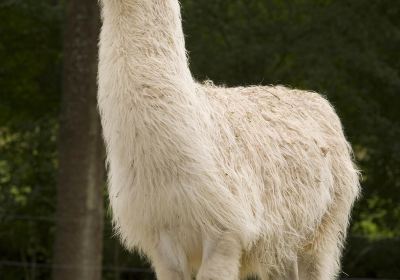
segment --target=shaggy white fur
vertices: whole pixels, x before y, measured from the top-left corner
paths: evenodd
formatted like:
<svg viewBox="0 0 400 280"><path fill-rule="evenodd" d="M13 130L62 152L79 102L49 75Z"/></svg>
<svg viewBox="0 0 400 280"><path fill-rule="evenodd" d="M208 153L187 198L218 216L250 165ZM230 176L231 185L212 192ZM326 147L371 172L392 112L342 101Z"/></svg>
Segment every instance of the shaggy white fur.
<svg viewBox="0 0 400 280"><path fill-rule="evenodd" d="M280 87L221 88L208 83L204 85L197 84L193 79L188 66L178 0L102 0L103 24L100 43L99 84L98 99L107 150L109 170L109 194L115 226L127 248L139 250L149 258L160 280L189 279L196 272L198 280L215 279L234 280L256 274L262 279L287 279L328 280L335 278L339 270L340 255L353 203L359 192L358 174L352 162L350 147L345 139L339 119L328 102L318 94Z"/></svg>

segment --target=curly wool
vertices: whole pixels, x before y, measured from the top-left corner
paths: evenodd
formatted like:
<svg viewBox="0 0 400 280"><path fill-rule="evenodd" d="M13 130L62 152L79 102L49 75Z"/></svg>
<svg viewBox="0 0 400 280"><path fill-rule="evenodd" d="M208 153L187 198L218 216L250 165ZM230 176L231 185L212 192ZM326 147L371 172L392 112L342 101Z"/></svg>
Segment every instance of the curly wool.
<svg viewBox="0 0 400 280"><path fill-rule="evenodd" d="M359 192L358 174L351 159L351 149L344 136L340 121L331 105L317 93L290 89L280 86L237 88L216 87L211 83L199 84L194 81L188 66L178 0L102 0L103 24L100 41L99 86L98 100L107 152L109 171L109 194L115 227L127 248L139 250L151 260L159 279L189 279L191 271L199 272L198 279L235 279L257 274L262 279L288 278L289 269L295 262L301 279L332 279L338 274L340 256L352 206Z"/></svg>

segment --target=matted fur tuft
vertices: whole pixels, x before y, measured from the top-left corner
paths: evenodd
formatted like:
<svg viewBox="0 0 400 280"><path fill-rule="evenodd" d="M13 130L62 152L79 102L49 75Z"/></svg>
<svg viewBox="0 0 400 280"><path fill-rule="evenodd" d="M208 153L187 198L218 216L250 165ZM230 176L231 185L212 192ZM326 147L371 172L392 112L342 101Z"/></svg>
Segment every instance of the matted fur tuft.
<svg viewBox="0 0 400 280"><path fill-rule="evenodd" d="M345 238L352 206L359 193L358 173L352 162L351 149L344 136L341 124L331 105L319 94L277 86L237 88L216 87L210 81L200 85L193 80L188 66L178 0L102 0L103 23L100 44L99 83L98 99L107 152L109 172L109 194L115 227L126 247L141 251L152 261L159 279L189 279L192 272L199 272L197 279L235 279L257 274L261 279L293 279L292 267L298 267L299 279L334 279L338 272L341 251Z"/></svg>

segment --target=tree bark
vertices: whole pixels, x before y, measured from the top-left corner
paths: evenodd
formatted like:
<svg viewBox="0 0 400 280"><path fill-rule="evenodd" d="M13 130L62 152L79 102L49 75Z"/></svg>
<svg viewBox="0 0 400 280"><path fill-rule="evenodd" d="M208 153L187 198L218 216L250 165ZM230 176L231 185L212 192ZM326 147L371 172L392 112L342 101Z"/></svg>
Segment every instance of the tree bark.
<svg viewBox="0 0 400 280"><path fill-rule="evenodd" d="M66 5L66 23L64 33L64 48L63 93L59 140L59 168L57 206L57 220L54 253L53 280L74 280L78 279L93 280L101 279L103 221L104 152L100 125L97 108L97 46L100 23L100 19L97 1L89 0L67 0Z"/></svg>

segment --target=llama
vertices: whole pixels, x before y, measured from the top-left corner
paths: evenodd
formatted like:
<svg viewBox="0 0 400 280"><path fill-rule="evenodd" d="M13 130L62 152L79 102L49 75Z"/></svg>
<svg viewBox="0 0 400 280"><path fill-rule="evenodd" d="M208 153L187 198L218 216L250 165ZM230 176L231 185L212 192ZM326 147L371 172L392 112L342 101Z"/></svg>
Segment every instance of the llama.
<svg viewBox="0 0 400 280"><path fill-rule="evenodd" d="M209 82L200 85L192 77L188 65L178 0L101 0L103 24L100 39L98 100L107 152L109 195L114 225L124 245L131 250L137 250L150 260L159 280L189 280L195 275L198 280L235 280L255 276L263 280L276 279L331 280L338 276L341 251L345 238L352 206L359 193L358 173L352 161L351 149L344 136L340 121L331 105L318 94L279 86L225 88L216 86Z"/></svg>

